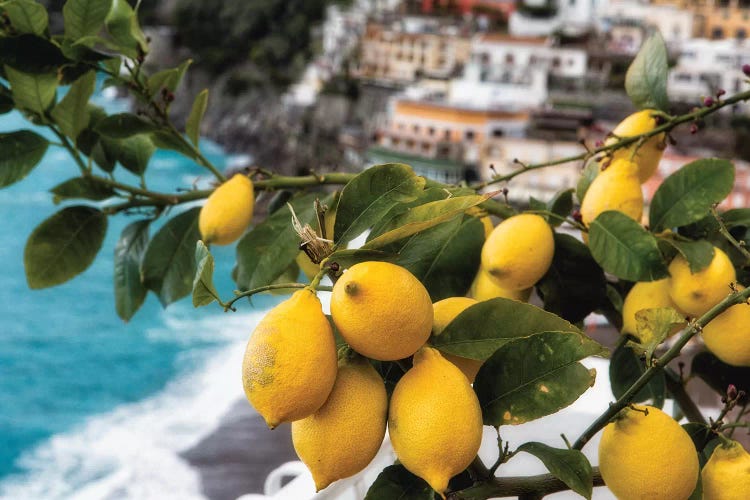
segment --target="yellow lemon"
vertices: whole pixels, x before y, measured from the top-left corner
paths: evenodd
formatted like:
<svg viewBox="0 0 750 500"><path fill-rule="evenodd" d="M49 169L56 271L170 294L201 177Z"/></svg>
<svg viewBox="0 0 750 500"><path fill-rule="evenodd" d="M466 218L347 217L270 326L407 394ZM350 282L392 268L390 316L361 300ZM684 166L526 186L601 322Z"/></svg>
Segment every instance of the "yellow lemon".
<svg viewBox="0 0 750 500"><path fill-rule="evenodd" d="M480 268L470 289L469 295L478 301L483 301L498 297L516 300L523 302L527 302L533 289L532 287L520 290L510 290L497 285L487 272L482 268Z"/></svg>
<svg viewBox="0 0 750 500"><path fill-rule="evenodd" d="M319 409L325 402L331 391L336 377L337 361L335 342L331 326L323 313L320 301L311 290L304 289L294 293L290 298L276 306L260 321L249 339L243 360L242 375L244 389L248 399L271 429L283 422L289 422L307 417Z"/></svg>
<svg viewBox="0 0 750 500"><path fill-rule="evenodd" d="M699 466L696 449L687 432L674 420L660 409L649 406L638 406L634 408L626 408L604 429L599 448L599 467L604 482L619 500L685 500L692 494L698 480Z"/></svg>
<svg viewBox="0 0 750 500"><path fill-rule="evenodd" d="M345 358L339 361L338 372L334 386L327 401L317 412L306 418L293 422L291 426L293 444L296 452L312 473L318 491L335 481L358 473L370 463L377 453L383 440L386 428L388 402L384 383L374 368L363 357L357 356L352 361Z"/></svg>
<svg viewBox="0 0 750 500"><path fill-rule="evenodd" d="M363 355L373 359L390 361L409 357L425 343L431 332L433 317L433 309L429 294L421 282L403 267L384 262L369 261L356 264L346 271L334 285L331 300L331 316L344 340L356 351Z"/></svg>
<svg viewBox="0 0 750 500"><path fill-rule="evenodd" d="M252 219L254 204L254 190L252 181L244 175L236 174L229 180L215 189L201 209L199 217L199 229L204 242L217 245L227 245L237 240L247 229Z"/></svg>
<svg viewBox="0 0 750 500"><path fill-rule="evenodd" d="M671 299L669 294L670 284L670 278L648 282L639 282L634 285L628 293L624 301L622 311L623 325L622 332L638 337L637 326L635 315L640 310L652 308L677 308ZM680 327L676 327L672 334L680 330Z"/></svg>
<svg viewBox="0 0 750 500"><path fill-rule="evenodd" d="M701 316L730 293L730 284L736 280L735 270L728 256L718 248L714 247L715 254L710 264L702 270L696 273L691 272L689 264L685 258L679 255L673 259L669 266L669 272L671 276L670 296L676 305L684 312L695 317Z"/></svg>
<svg viewBox="0 0 750 500"><path fill-rule="evenodd" d="M620 211L632 219L640 222L642 216L644 200L638 175L638 168L636 164L625 159L616 159L592 181L583 199L580 211L583 223L587 226L603 212L611 210Z"/></svg>
<svg viewBox="0 0 750 500"><path fill-rule="evenodd" d="M493 230L494 226L491 218L486 211L478 207L473 207L466 210L466 214L479 218L484 228L485 240Z"/></svg>
<svg viewBox="0 0 750 500"><path fill-rule="evenodd" d="M427 482L433 489L442 495L447 488L450 478L464 470L472 462L481 445L483 421L479 402L467 379L459 369L443 358L437 350L426 347L415 354L413 367L398 381L391 398L388 425L391 440L395 453L404 467Z"/></svg>
<svg viewBox="0 0 750 500"><path fill-rule="evenodd" d="M511 290L522 290L532 287L547 271L551 264L554 252L554 239L552 229L541 216L533 214L519 214L504 220L494 229L483 245L481 257L482 266L489 274L494 282L501 287Z"/></svg>
<svg viewBox="0 0 750 500"><path fill-rule="evenodd" d="M665 134L661 133L651 137L639 146L635 143L629 147L616 150L612 155L612 159L618 159L633 160L638 166L638 175L641 184L651 177L656 171L666 145L664 141ZM612 132L614 136L604 141L607 145L617 142L618 138L625 138L649 132L658 127L658 122L651 114L655 111L651 109L645 109L632 114L625 118Z"/></svg>
<svg viewBox="0 0 750 500"><path fill-rule="evenodd" d="M717 446L702 471L703 500L746 500L750 495L750 455L737 441L730 441Z"/></svg>
<svg viewBox="0 0 750 500"><path fill-rule="evenodd" d="M736 366L750 366L750 305L743 303L730 307L707 324L702 331L704 341L708 349L724 362Z"/></svg>
<svg viewBox="0 0 750 500"><path fill-rule="evenodd" d="M434 336L439 336L446 327L451 322L462 312L469 307L478 303L475 299L463 297L452 297L437 302L433 304L434 315L432 332ZM477 373L483 362L478 360L471 359L447 353L441 353L445 359L451 362L461 370L469 381L473 383Z"/></svg>

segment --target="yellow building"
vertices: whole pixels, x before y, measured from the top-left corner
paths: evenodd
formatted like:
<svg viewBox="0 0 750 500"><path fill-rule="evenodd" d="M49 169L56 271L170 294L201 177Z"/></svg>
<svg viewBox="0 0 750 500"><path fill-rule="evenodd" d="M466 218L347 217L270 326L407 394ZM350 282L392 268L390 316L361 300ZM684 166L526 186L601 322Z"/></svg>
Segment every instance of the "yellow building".
<svg viewBox="0 0 750 500"><path fill-rule="evenodd" d="M693 30L693 36L698 38L719 39L746 39L750 34L750 0L652 0L655 5L673 5L690 11L694 13Z"/></svg>

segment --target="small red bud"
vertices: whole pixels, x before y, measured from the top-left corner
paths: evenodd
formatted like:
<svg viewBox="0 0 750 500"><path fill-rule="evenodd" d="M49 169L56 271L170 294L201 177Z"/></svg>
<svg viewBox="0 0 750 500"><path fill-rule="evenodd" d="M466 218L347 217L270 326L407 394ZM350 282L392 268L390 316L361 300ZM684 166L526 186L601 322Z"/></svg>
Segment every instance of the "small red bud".
<svg viewBox="0 0 750 500"><path fill-rule="evenodd" d="M709 96L704 98L703 103L705 107L710 107L714 105L715 103L714 99L711 97Z"/></svg>
<svg viewBox="0 0 750 500"><path fill-rule="evenodd" d="M595 147L598 148L602 147L604 144L605 143L601 140L597 140L595 143Z"/></svg>
<svg viewBox="0 0 750 500"><path fill-rule="evenodd" d="M750 64L745 64L742 66L742 70L743 72L746 76L750 76Z"/></svg>
<svg viewBox="0 0 750 500"><path fill-rule="evenodd" d="M734 384L730 384L727 389L727 399L730 400L735 400L738 396L738 392L736 387Z"/></svg>
<svg viewBox="0 0 750 500"><path fill-rule="evenodd" d="M575 209L572 213L572 216L575 221L581 223L582 221L582 215L579 209Z"/></svg>
<svg viewBox="0 0 750 500"><path fill-rule="evenodd" d="M716 93L716 97L719 98L726 94L726 91L723 89L719 89Z"/></svg>
<svg viewBox="0 0 750 500"><path fill-rule="evenodd" d="M692 123L690 127L690 133L692 134L696 134L698 131L698 127L696 123Z"/></svg>

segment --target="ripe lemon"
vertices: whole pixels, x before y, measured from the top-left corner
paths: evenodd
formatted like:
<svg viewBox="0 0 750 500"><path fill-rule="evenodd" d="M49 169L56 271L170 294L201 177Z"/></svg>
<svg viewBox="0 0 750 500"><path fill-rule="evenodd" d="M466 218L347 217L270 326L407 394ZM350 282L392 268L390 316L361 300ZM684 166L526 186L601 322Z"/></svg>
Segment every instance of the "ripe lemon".
<svg viewBox="0 0 750 500"><path fill-rule="evenodd" d="M273 308L259 323L249 339L243 360L242 375L244 390L249 401L272 429L281 423L305 418L319 409L325 402L333 387L337 370L337 359L332 327L323 313L320 301L311 290L304 289L294 293L290 298Z"/></svg>
<svg viewBox="0 0 750 500"><path fill-rule="evenodd" d="M483 226L484 230L485 240L493 230L494 226L491 218L486 211L478 207L473 207L466 210L466 214L479 218L479 219Z"/></svg>
<svg viewBox="0 0 750 500"><path fill-rule="evenodd" d="M674 258L669 266L669 272L671 276L670 296L676 305L687 314L697 317L702 315L728 295L730 291L729 285L736 280L735 270L728 256L718 248L714 247L715 254L710 264L702 270L693 274L686 259L680 255Z"/></svg>
<svg viewBox="0 0 750 500"><path fill-rule="evenodd" d="M331 315L341 335L354 350L369 358L388 361L409 357L425 343L431 332L433 317L433 309L429 294L419 280L403 267L384 262L369 261L356 264L343 274L334 286L331 298Z"/></svg>
<svg viewBox="0 0 750 500"><path fill-rule="evenodd" d="M452 297L437 302L433 304L434 315L432 332L433 336L437 336L462 312L469 307L478 303L475 299L463 297ZM452 363L462 371L469 381L473 383L477 373L483 362L450 354L441 352L444 358Z"/></svg>
<svg viewBox="0 0 750 500"><path fill-rule="evenodd" d="M648 282L639 282L634 285L628 293L623 303L622 312L623 323L622 332L638 337L637 324L635 314L642 309L657 308L677 308L669 296L670 282L669 278ZM672 332L672 335L682 328L677 326Z"/></svg>
<svg viewBox="0 0 750 500"><path fill-rule="evenodd" d="M616 150L612 155L612 159L618 159L633 160L638 166L639 183L643 183L651 177L656 171L666 145L664 141L665 134L661 133L651 137L639 146L635 143L628 147ZM645 109L632 114L625 118L612 132L614 136L604 141L607 145L618 141L618 137L623 138L638 135L649 132L658 126L658 122L651 114L655 111L651 109Z"/></svg>
<svg viewBox="0 0 750 500"><path fill-rule="evenodd" d="M312 473L317 492L335 481L352 475L364 469L376 455L382 443L386 428L388 402L384 383L374 368L363 357L358 356L351 360L345 358L339 361L338 372L333 389L326 403L316 412L307 418L293 422L291 426L293 444L298 455Z"/></svg>
<svg viewBox="0 0 750 500"><path fill-rule="evenodd" d="M708 349L724 362L736 366L750 366L750 305L743 303L730 307L707 324L703 329L702 333L704 341Z"/></svg>
<svg viewBox="0 0 750 500"><path fill-rule="evenodd" d="M621 500L685 500L692 494L698 480L699 464L695 447L687 432L674 420L660 409L649 406L635 406L636 409L626 408L604 429L599 448L599 467L606 486Z"/></svg>
<svg viewBox="0 0 750 500"><path fill-rule="evenodd" d="M523 302L527 302L533 289L532 287L520 290L510 290L497 285L490 276L484 269L480 268L470 289L469 295L478 301L483 301L498 297L516 300Z"/></svg>
<svg viewBox="0 0 750 500"><path fill-rule="evenodd" d="M245 231L252 220L254 204L254 190L252 181L244 175L237 174L215 189L201 209L199 217L199 228L203 241L208 244L227 245L238 239Z"/></svg>
<svg viewBox="0 0 750 500"><path fill-rule="evenodd" d="M583 223L587 226L601 213L610 210L620 211L632 219L640 222L642 216L644 200L638 175L638 165L625 159L616 159L593 180L586 193L582 202L580 211Z"/></svg>
<svg viewBox="0 0 750 500"><path fill-rule="evenodd" d="M522 290L532 287L547 271L551 264L554 252L554 239L552 229L541 216L533 214L519 214L504 220L494 229L483 245L481 257L481 265L489 274L494 282L501 287L510 290Z"/></svg>
<svg viewBox="0 0 750 500"><path fill-rule="evenodd" d="M750 455L737 441L730 441L717 446L702 471L703 500L746 500L750 494Z"/></svg>
<svg viewBox="0 0 750 500"><path fill-rule="evenodd" d="M447 489L450 478L464 470L474 459L481 445L483 421L479 402L467 379L459 369L443 358L437 350L425 347L414 355L414 366L398 381L391 398L388 425L392 444L399 461L410 471L423 479L436 491L442 494Z"/></svg>

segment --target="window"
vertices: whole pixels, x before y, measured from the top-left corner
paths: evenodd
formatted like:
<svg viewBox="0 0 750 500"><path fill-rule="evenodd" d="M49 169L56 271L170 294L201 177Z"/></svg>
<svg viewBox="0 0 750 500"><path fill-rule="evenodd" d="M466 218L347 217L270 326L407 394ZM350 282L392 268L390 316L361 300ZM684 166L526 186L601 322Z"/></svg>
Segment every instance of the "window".
<svg viewBox="0 0 750 500"><path fill-rule="evenodd" d="M492 134L493 137L498 138L503 137L504 133L502 129L498 128L494 128L496 129L493 129Z"/></svg>
<svg viewBox="0 0 750 500"><path fill-rule="evenodd" d="M746 30L743 28L738 28L736 32L736 38L739 40L744 40L747 36Z"/></svg>
<svg viewBox="0 0 750 500"><path fill-rule="evenodd" d="M443 145L439 147L438 152L438 156L441 157L446 157L450 156L450 147L447 145Z"/></svg>
<svg viewBox="0 0 750 500"><path fill-rule="evenodd" d="M711 38L714 39L721 39L724 37L724 33L722 28L720 27L714 27L711 32Z"/></svg>
<svg viewBox="0 0 750 500"><path fill-rule="evenodd" d="M466 130L464 136L465 134L465 139L470 141L474 139L475 137L475 132L472 130Z"/></svg>
<svg viewBox="0 0 750 500"><path fill-rule="evenodd" d="M413 132L416 134L420 132L420 126L415 124L412 128Z"/></svg>
<svg viewBox="0 0 750 500"><path fill-rule="evenodd" d="M559 57L554 57L552 61L552 64L553 68L559 68L561 64L561 61Z"/></svg>
<svg viewBox="0 0 750 500"><path fill-rule="evenodd" d="M436 131L434 127L429 127L428 129L428 133L430 136L434 136L435 132Z"/></svg>
<svg viewBox="0 0 750 500"><path fill-rule="evenodd" d="M443 136L445 140L450 140L451 138L451 133L450 129L445 129L447 130L444 130Z"/></svg>
<svg viewBox="0 0 750 500"><path fill-rule="evenodd" d="M513 54L509 53L505 55L505 62L512 65L514 62L514 58Z"/></svg>

